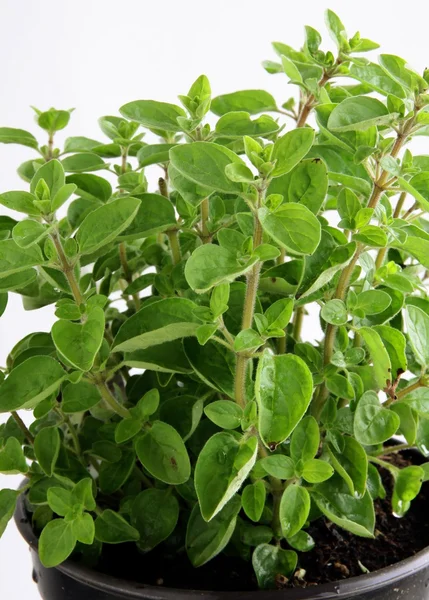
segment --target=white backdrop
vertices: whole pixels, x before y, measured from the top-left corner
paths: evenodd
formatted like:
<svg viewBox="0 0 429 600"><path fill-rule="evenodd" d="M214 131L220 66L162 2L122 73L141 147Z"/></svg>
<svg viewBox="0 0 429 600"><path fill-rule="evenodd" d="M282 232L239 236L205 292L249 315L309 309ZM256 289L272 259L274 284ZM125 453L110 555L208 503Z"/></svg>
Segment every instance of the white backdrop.
<svg viewBox="0 0 429 600"><path fill-rule="evenodd" d="M210 4L201 0L116 0L0 0L0 79L2 86L0 97L0 126L19 127L39 135L30 104L44 110L52 106L60 109L76 107L68 129L57 136L58 145L68 135L81 135L102 140L97 124L98 116L117 113L118 108L126 102L142 98L175 102L177 94L185 94L198 75L205 73L210 79L214 95L247 88L268 89L281 104L291 93L284 76L269 76L260 65L262 59L276 59L270 45L270 41L282 41L294 46L302 44L304 24L312 25L324 34L324 47L333 45L324 29L323 12L328 7L339 13L351 36L358 29L363 35L381 43L382 51L402 55L419 71L429 65L427 27L429 8L426 0L417 0L408 5L398 0L361 0L354 2L343 0L291 2L287 0L219 0ZM35 600L39 597L31 578L29 553L11 524L0 542L0 599L5 600ZM0 365L4 364L9 349L24 335L34 330L49 330L52 320L52 308L48 307L35 313L23 311L19 297L11 295L7 311L0 321ZM16 173L17 165L32 157L32 150L21 146L0 145L0 192L26 188ZM20 478L0 476L0 488L16 486ZM0 207L0 215L7 212Z"/></svg>

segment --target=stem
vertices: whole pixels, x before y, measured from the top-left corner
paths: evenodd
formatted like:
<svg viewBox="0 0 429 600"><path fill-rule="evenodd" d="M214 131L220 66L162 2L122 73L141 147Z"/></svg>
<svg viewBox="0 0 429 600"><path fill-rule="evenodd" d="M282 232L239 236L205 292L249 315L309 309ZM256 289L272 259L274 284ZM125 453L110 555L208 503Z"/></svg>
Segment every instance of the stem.
<svg viewBox="0 0 429 600"><path fill-rule="evenodd" d="M74 274L74 269L73 265L69 262L64 252L58 232L51 233L51 238L54 244L58 254L63 272L67 279L72 292L74 298L76 302L79 306L84 303L84 300L80 290L79 285Z"/></svg>
<svg viewBox="0 0 429 600"><path fill-rule="evenodd" d="M343 300L347 292L353 272L355 266L360 255L364 249L364 245L359 242L353 257L342 273L333 298ZM385 190L386 183L389 179L390 175L387 171L381 169L375 182L371 196L368 203L368 208L375 208L382 194ZM329 323L326 328L324 350L324 364L329 365L333 354L336 332L337 328ZM390 155L393 159L397 157L411 130L415 120L415 115L406 122L402 131L398 133ZM328 393L325 383L320 386L318 394L315 397L312 409L312 414L317 418L319 417L327 397Z"/></svg>
<svg viewBox="0 0 429 600"><path fill-rule="evenodd" d="M425 383L420 379L419 380L412 384L398 391L396 395L398 400L402 399L404 397L413 391L422 387L425 387Z"/></svg>
<svg viewBox="0 0 429 600"><path fill-rule="evenodd" d="M296 308L293 321L293 328L292 335L295 341L299 342L300 339L304 316L304 306L300 306Z"/></svg>
<svg viewBox="0 0 429 600"><path fill-rule="evenodd" d="M247 277L247 284L244 304L242 326L242 330L248 329L252 327L259 280L262 263L258 261L252 268ZM238 353L237 357L235 381L235 401L242 407L246 406L245 387L245 381L249 357L244 354ZM255 227L253 245L254 249L262 243L263 234L261 225L255 212ZM257 204L260 205L262 198L262 192L259 192L258 200Z"/></svg>
<svg viewBox="0 0 429 600"><path fill-rule="evenodd" d="M28 442L32 445L34 444L34 437L29 430L19 415L16 411L11 411L11 415L26 438Z"/></svg>
<svg viewBox="0 0 429 600"><path fill-rule="evenodd" d="M382 456L397 452L399 451L406 450L413 448L414 446L407 443L402 443L404 444L397 444L399 445L384 448L380 453L379 456Z"/></svg>
<svg viewBox="0 0 429 600"><path fill-rule="evenodd" d="M394 211L393 218L399 218L402 209L408 192L402 192L399 198ZM387 246L386 248L381 248L378 252L375 263L377 270L381 267L383 263L388 250Z"/></svg>
<svg viewBox="0 0 429 600"><path fill-rule="evenodd" d="M309 115L314 105L316 99L314 95L310 94L307 98L302 108L297 121L296 127L302 127L305 125ZM323 77L321 79L318 84L318 87L321 88L325 85L330 78L331 77L328 73L324 73Z"/></svg>
<svg viewBox="0 0 429 600"><path fill-rule="evenodd" d="M384 461L374 456L369 455L368 458L369 461L374 463L386 469L395 475L399 470L399 469L390 463L386 461Z"/></svg>
<svg viewBox="0 0 429 600"><path fill-rule="evenodd" d="M80 457L81 455L81 448L79 440L75 429L73 425L70 420L69 416L63 413L59 406L54 409L60 416L63 420L67 427L72 438L74 447L77 455Z"/></svg>
<svg viewBox="0 0 429 600"><path fill-rule="evenodd" d="M173 265L176 265L181 262L182 259L180 246L178 230L176 229L171 229L166 232L169 241L172 259ZM169 198L168 186L165 178L161 177L158 180L158 186L160 194L165 197Z"/></svg>
<svg viewBox="0 0 429 600"><path fill-rule="evenodd" d="M182 257L181 252L179 240L178 231L177 229L171 229L166 232L169 240L172 258L173 265L176 265L181 262Z"/></svg>
<svg viewBox="0 0 429 600"><path fill-rule="evenodd" d="M131 414L126 407L119 403L110 391L106 384L104 380L99 377L95 379L95 383L103 399L113 411L119 415L124 418L131 418Z"/></svg>
<svg viewBox="0 0 429 600"><path fill-rule="evenodd" d="M208 231L207 223L209 219L209 199L205 198L202 202L200 206L201 216L201 231L202 233L201 238L204 244L211 242L212 237L209 230Z"/></svg>
<svg viewBox="0 0 429 600"><path fill-rule="evenodd" d="M53 146L54 144L53 133L51 133L49 134L48 143L48 150L47 161L48 161L52 160L53 156Z"/></svg>
<svg viewBox="0 0 429 600"><path fill-rule="evenodd" d="M121 242L119 246L119 252L121 267L123 271L124 278L128 285L132 284L133 278L132 273L129 267L127 259L127 253L126 246L125 242ZM128 148L122 148L121 155L121 174L125 174L127 170ZM141 305L140 300L138 293L132 294L132 296L136 312L139 310ZM122 192L124 190L119 190Z"/></svg>

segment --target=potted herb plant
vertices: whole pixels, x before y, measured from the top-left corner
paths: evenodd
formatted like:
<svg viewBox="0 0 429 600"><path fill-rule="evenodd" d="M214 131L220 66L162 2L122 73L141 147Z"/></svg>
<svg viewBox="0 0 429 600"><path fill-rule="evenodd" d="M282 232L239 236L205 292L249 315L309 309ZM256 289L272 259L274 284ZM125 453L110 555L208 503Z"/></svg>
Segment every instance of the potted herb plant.
<svg viewBox="0 0 429 600"><path fill-rule="evenodd" d="M429 156L412 154L408 146L414 135L429 135L429 75L413 72L402 58L382 53L377 64L361 56L379 45L356 34L350 38L338 17L328 10L327 27L337 46L336 54L320 50L321 35L309 26L301 50L275 42L278 61L263 63L268 73L283 73L298 90L299 100L289 99L280 108L268 91L246 90L211 98L209 80L201 75L177 105L142 99L121 106L119 116L101 117L100 126L108 141L69 136L61 150L55 146L55 133L68 125L70 110L37 111L36 122L45 132L48 144L43 147L29 131L1 127L0 142L26 145L36 153L17 169L28 189L1 193L0 204L26 215L21 221L0 216L0 314L5 310L9 292L21 293L26 311L55 303L57 320L50 331L27 335L11 351L1 375L0 411L11 416L0 429L0 473L22 473L26 478L21 490L0 490L0 534L15 511L18 527L31 547L39 589L44 599L291 598L426 598L429 573L429 537L422 484L429 476L429 333L429 219ZM321 331L310 339L302 333L306 319L319 319ZM144 171L155 172L160 167L158 189L149 191ZM27 428L19 413L31 409L35 421Z"/></svg>

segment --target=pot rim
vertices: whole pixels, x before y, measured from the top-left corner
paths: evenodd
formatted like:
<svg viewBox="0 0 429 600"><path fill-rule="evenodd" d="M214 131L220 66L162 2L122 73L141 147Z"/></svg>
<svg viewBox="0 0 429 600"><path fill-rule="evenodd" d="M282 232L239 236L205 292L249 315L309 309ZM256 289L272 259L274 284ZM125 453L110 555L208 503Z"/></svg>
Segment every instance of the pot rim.
<svg viewBox="0 0 429 600"><path fill-rule="evenodd" d="M288 600L344 600L351 599L368 591L376 591L386 584L393 585L423 568L429 564L429 546L413 556L379 570L348 579L307 588L284 590L283 594L278 590L264 590L252 592L227 591L194 590L171 588L164 588L120 579L88 568L69 559L55 568L67 576L88 586L107 593L122 593L126 598L143 600L143 593L146 600L184 600L202 598L224 600L243 600L256 593L259 600L278 600L283 596L287 596ZM33 551L37 552L38 539L33 530L25 509L23 496L19 497L14 517L16 525L20 533Z"/></svg>

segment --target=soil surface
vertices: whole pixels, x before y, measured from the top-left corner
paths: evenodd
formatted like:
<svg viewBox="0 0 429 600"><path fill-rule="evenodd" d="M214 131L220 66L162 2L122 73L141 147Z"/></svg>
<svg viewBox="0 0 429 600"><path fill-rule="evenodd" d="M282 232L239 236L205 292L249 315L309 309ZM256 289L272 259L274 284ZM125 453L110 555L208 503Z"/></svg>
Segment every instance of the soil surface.
<svg viewBox="0 0 429 600"><path fill-rule="evenodd" d="M323 519L318 519L307 530L316 542L315 548L307 553L299 553L298 569L293 579L284 582L278 587L308 587L360 575L367 570L372 572L412 556L429 545L429 521L426 516L429 497L429 482L423 486L421 493L412 503L412 507L404 518L393 517L389 496L393 487L390 475L381 468L382 479L388 493L386 499L376 501L376 538L371 540L354 536ZM233 556L220 555L198 569L192 568L184 550L167 555L164 548L155 550L145 555L138 553L134 544L124 544L120 547L104 545L103 559L96 569L107 574L151 585L198 590L247 591L258 589L251 562ZM389 455L388 459L399 466L405 466L418 461L415 454L404 453L400 455Z"/></svg>

